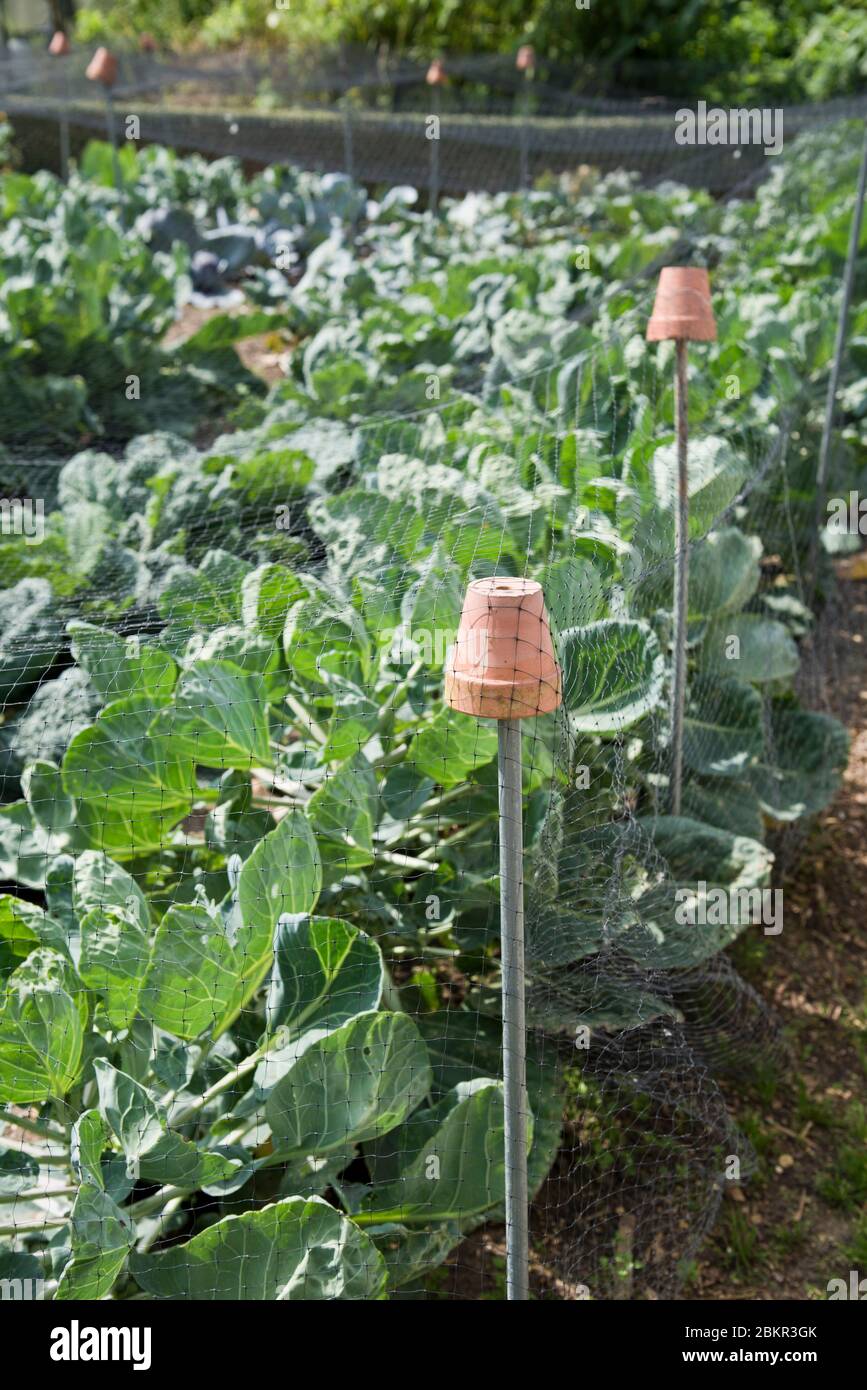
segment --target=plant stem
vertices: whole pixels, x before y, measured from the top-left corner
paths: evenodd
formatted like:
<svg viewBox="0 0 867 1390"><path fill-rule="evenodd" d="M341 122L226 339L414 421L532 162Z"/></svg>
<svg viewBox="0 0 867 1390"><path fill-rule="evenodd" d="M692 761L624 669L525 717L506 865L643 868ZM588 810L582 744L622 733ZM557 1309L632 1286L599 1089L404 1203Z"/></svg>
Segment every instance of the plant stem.
<svg viewBox="0 0 867 1390"><path fill-rule="evenodd" d="M12 1113L4 1109L0 1111L0 1121L16 1127L45 1139L54 1140L62 1144L66 1144L66 1134L61 1130L49 1124L33 1120L28 1117Z"/></svg>
<svg viewBox="0 0 867 1390"><path fill-rule="evenodd" d="M0 1226L0 1237L14 1238L24 1234L38 1234L49 1228L59 1228L65 1226L68 1221L68 1217L58 1218L47 1217L43 1220L34 1224L21 1224L9 1226Z"/></svg>
<svg viewBox="0 0 867 1390"><path fill-rule="evenodd" d="M285 702L292 711L301 727L319 742L323 744L327 743L327 735L320 725L307 712L291 693L286 693Z"/></svg>
<svg viewBox="0 0 867 1390"><path fill-rule="evenodd" d="M464 827L453 834L440 840L438 844L420 852L420 859L429 861L434 854L438 854L444 849L467 838L481 828L490 823L490 818L487 814ZM424 867L431 867L428 861Z"/></svg>
<svg viewBox="0 0 867 1390"><path fill-rule="evenodd" d="M0 1204L13 1204L19 1202L42 1200L55 1197L74 1196L79 1190L77 1186L58 1187L46 1189L33 1189L23 1190L13 1194L0 1194Z"/></svg>

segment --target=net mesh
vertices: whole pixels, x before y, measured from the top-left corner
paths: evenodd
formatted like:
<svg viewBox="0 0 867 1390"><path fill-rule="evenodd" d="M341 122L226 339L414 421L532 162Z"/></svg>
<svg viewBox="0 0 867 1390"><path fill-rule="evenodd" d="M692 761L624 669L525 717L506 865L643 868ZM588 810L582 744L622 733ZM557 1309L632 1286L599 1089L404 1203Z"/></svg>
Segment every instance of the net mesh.
<svg viewBox="0 0 867 1390"><path fill-rule="evenodd" d="M810 820L831 798L846 760L846 734L827 712L827 652L814 613L830 586L824 550L815 551L815 468L861 132L842 120L800 138L749 200L716 201L681 182L648 187L637 175L578 173L531 192L475 193L426 212L401 188L372 201L353 180L278 167L246 179L237 164L123 150L120 188L106 147L94 146L70 181L7 175L2 312L29 348L0 353L5 378L2 542L0 956L7 985L0 1025L2 1273L60 1298L380 1298L487 1290L472 1238L501 1253L504 1187L497 727L443 702L445 671L461 651L481 671L488 660L456 640L469 581L530 578L541 585L562 680L562 704L522 721L532 1278L535 1297L672 1297L681 1288L729 1183L748 1179L755 1156L724 1101L724 1086L786 1055L774 1018L726 950L749 933L781 941L781 872ZM671 696L675 530L674 345L645 343L660 263L709 265L719 341L690 347L688 669L681 810L672 814ZM858 400L853 386L829 491L857 486ZM267 393L234 353L264 336L276 378ZM205 314L167 349L164 334L183 299ZM84 333L86 265L108 267ZM212 244L216 286L193 258ZM533 637L517 669L535 672Z"/></svg>

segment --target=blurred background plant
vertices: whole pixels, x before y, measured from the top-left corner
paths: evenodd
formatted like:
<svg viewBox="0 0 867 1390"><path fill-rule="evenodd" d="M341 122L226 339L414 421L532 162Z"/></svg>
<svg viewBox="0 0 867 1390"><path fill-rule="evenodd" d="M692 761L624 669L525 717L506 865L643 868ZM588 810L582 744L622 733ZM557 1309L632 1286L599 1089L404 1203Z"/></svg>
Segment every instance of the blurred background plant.
<svg viewBox="0 0 867 1390"><path fill-rule="evenodd" d="M855 91L867 72L867 12L827 0L613 0L583 9L549 0L376 0L211 0L103 0L74 7L74 0L0 0L0 33L38 35L60 26L73 28L79 43L137 41L146 33L162 48L215 50L244 47L279 49L330 56L359 48L426 61L432 53L511 55L520 44L533 43L539 55L542 74L546 63L572 70L578 86L589 68L606 75L612 88L650 94L740 102L759 96L789 100L824 100Z"/></svg>

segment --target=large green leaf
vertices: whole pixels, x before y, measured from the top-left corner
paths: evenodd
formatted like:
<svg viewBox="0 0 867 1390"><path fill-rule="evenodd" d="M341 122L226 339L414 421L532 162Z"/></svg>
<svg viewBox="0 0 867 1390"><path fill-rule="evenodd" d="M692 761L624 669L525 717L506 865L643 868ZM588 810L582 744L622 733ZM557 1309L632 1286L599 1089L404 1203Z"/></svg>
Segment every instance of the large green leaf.
<svg viewBox="0 0 867 1390"><path fill-rule="evenodd" d="M384 965L380 949L375 941L354 925L332 918L296 914L281 917L276 933L274 963L266 1004L266 1016L270 1031L282 1026L295 1035L310 1028L329 1029L338 1027L359 1013L378 1009L384 981Z"/></svg>
<svg viewBox="0 0 867 1390"><path fill-rule="evenodd" d="M151 729L157 709L147 696L133 696L115 702L104 709L95 723L77 734L70 744L63 762L64 785L69 793L79 799L100 804L106 802L134 813L158 813L175 822L190 807L196 788L193 758L178 739L170 739Z"/></svg>
<svg viewBox="0 0 867 1390"><path fill-rule="evenodd" d="M133 1179L193 1188L228 1178L240 1167L239 1161L220 1154L207 1152L168 1128L165 1113L151 1098L142 1085L100 1057L93 1064L99 1092L99 1110L120 1144L127 1162L127 1175Z"/></svg>
<svg viewBox="0 0 867 1390"><path fill-rule="evenodd" d="M255 929L257 942L266 933L269 946L279 918L285 914L303 914L312 912L320 893L322 880L321 862L314 835L304 810L292 807L256 846L241 868L238 885L238 910L246 932Z"/></svg>
<svg viewBox="0 0 867 1390"><path fill-rule="evenodd" d="M35 824L49 834L61 834L69 830L75 820L76 812L74 802L63 787L61 770L53 761L38 759L25 768L21 778L22 788Z"/></svg>
<svg viewBox="0 0 867 1390"><path fill-rule="evenodd" d="M743 607L753 596L758 586L760 573L761 542L757 536L747 536L734 526L712 532L699 544L692 548L689 559L689 619L709 618L723 611L735 611Z"/></svg>
<svg viewBox="0 0 867 1390"><path fill-rule="evenodd" d="M62 925L56 921L37 905L3 893L0 897L0 974L8 974L40 944L52 947L64 954L66 950L66 934Z"/></svg>
<svg viewBox="0 0 867 1390"><path fill-rule="evenodd" d="M275 1149L289 1153L316 1154L385 1134L396 1127L427 1095L432 1081L427 1051L415 1024L407 1014L370 1012L359 1016L310 1044L270 1091L264 1110L273 1135Z"/></svg>
<svg viewBox="0 0 867 1390"><path fill-rule="evenodd" d="M0 1009L0 1101L26 1104L40 1102L53 1097L63 1097L75 1083L81 1066L87 1016L87 1005L84 993L76 984L70 967L61 955L47 948L40 948L32 953L9 977Z"/></svg>
<svg viewBox="0 0 867 1390"><path fill-rule="evenodd" d="M80 955L78 972L84 984L102 996L109 1022L115 1030L128 1028L137 1012L140 992L149 960L149 940L142 928L137 914L110 908L90 911L80 920Z"/></svg>
<svg viewBox="0 0 867 1390"><path fill-rule="evenodd" d="M712 674L734 676L743 682L761 683L777 680L788 680L796 673L799 664L798 649L783 623L747 612L718 619L709 626L700 648L699 663L702 670Z"/></svg>
<svg viewBox="0 0 867 1390"><path fill-rule="evenodd" d="M619 937L619 944L646 969L675 969L697 965L731 943L752 920L755 904L746 893L761 893L769 881L773 855L760 842L679 816L660 816L639 819L636 828L638 836L649 835L653 848L668 866L669 877L648 889L635 903L639 922ZM728 897L720 922L708 911L708 922L681 920L686 892L694 899L698 914L704 901L710 902L710 893L722 889Z"/></svg>
<svg viewBox="0 0 867 1390"><path fill-rule="evenodd" d="M173 704L162 711L154 722L154 732L167 740L175 752L209 767L244 767L271 763L266 709L267 697L262 677L226 660L201 660L183 674L176 689Z"/></svg>
<svg viewBox="0 0 867 1390"><path fill-rule="evenodd" d="M746 769L756 762L763 748L762 697L749 685L732 677L696 677L690 684L683 731L683 756L686 766L696 772L707 775L743 777Z"/></svg>
<svg viewBox="0 0 867 1390"><path fill-rule="evenodd" d="M456 786L475 771L489 763L497 755L497 732L489 723L482 723L444 706L429 724L424 726L414 741L407 759L420 771L444 787Z"/></svg>
<svg viewBox="0 0 867 1390"><path fill-rule="evenodd" d="M461 1082L436 1105L413 1115L403 1127L391 1135L389 1146L396 1172L392 1181L380 1183L374 1170L374 1188L363 1204L364 1216L375 1215L383 1221L412 1224L469 1219L503 1202L505 1191L504 1120L502 1085L488 1078Z"/></svg>
<svg viewBox="0 0 867 1390"><path fill-rule="evenodd" d="M213 1030L217 1033L229 1024L249 997L261 983L271 959L271 935L260 931L238 932L231 926L231 913L212 907L178 905L170 907L160 923L153 944L151 962L140 995L140 1008L144 1016L175 1037L190 1040Z"/></svg>
<svg viewBox="0 0 867 1390"><path fill-rule="evenodd" d="M308 809L326 870L341 877L374 862L373 835L377 817L377 784L373 770L363 754L359 754L328 776L310 799Z"/></svg>
<svg viewBox="0 0 867 1390"><path fill-rule="evenodd" d="M136 917L142 927L146 928L150 921L150 913L146 897L134 877L102 852L89 850L75 857L73 873L73 904L79 919L96 909L124 911Z"/></svg>
<svg viewBox="0 0 867 1390"><path fill-rule="evenodd" d="M560 635L559 650L563 668L564 702L574 729L579 732L605 734L620 732L644 717L659 703L664 679L664 659L652 629L644 622L607 619L584 627L568 629Z"/></svg>
<svg viewBox="0 0 867 1390"><path fill-rule="evenodd" d="M706 534L736 498L747 477L747 460L736 452L725 438L707 436L690 442L688 454L688 491L690 503L689 536L693 539ZM653 455L651 469L657 505L664 512L673 515L677 497L677 449L675 444L667 444L658 448Z"/></svg>
<svg viewBox="0 0 867 1390"><path fill-rule="evenodd" d="M133 1257L131 1271L142 1288L157 1298L192 1300L260 1301L375 1300L385 1298L386 1272L384 1261L369 1238L337 1210L318 1197L290 1197L262 1209L224 1218L191 1240L159 1254Z"/></svg>
<svg viewBox="0 0 867 1390"><path fill-rule="evenodd" d="M749 773L749 779L765 813L776 820L785 822L816 814L826 806L836 791L848 759L848 735L842 725L829 716L800 710L783 704L772 709L768 752Z"/></svg>
<svg viewBox="0 0 867 1390"><path fill-rule="evenodd" d="M136 636L124 640L109 629L101 628L85 622L73 621L67 626L74 658L85 671L104 700L112 702L131 696L145 697L158 706L171 697L177 675L177 669L173 658L160 648L143 642Z"/></svg>
<svg viewBox="0 0 867 1390"><path fill-rule="evenodd" d="M64 1269L54 1296L56 1300L96 1301L107 1296L121 1271L135 1240L135 1231L130 1219L100 1187L88 1182L80 1187L71 1214L71 1256Z"/></svg>

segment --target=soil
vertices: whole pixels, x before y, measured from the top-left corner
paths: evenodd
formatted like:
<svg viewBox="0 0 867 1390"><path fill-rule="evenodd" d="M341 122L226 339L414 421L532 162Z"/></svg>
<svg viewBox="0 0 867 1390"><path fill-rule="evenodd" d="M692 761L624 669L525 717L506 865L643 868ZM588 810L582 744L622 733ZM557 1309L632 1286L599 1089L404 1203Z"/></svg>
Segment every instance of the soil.
<svg viewBox="0 0 867 1390"><path fill-rule="evenodd" d="M867 582L867 567L846 561L837 566L840 592L824 639L831 652L811 703L832 713L849 728L850 761L837 797L798 847L779 883L784 895L784 930L779 938L743 938L734 951L736 965L772 1011L790 1047L788 1060L762 1075L724 1088L731 1111L757 1150L758 1168L748 1182L728 1184L717 1223L688 1273L680 1297L703 1300L827 1299L829 1279L867 1275L867 818ZM425 1298L453 1300L502 1299L505 1295L505 1233L493 1224L473 1234L427 1282ZM557 1249L569 1243L570 1231L552 1232L552 1212L544 1212L544 1190L535 1223L546 1235L531 1254L531 1299L572 1299L579 1295L557 1277Z"/></svg>

